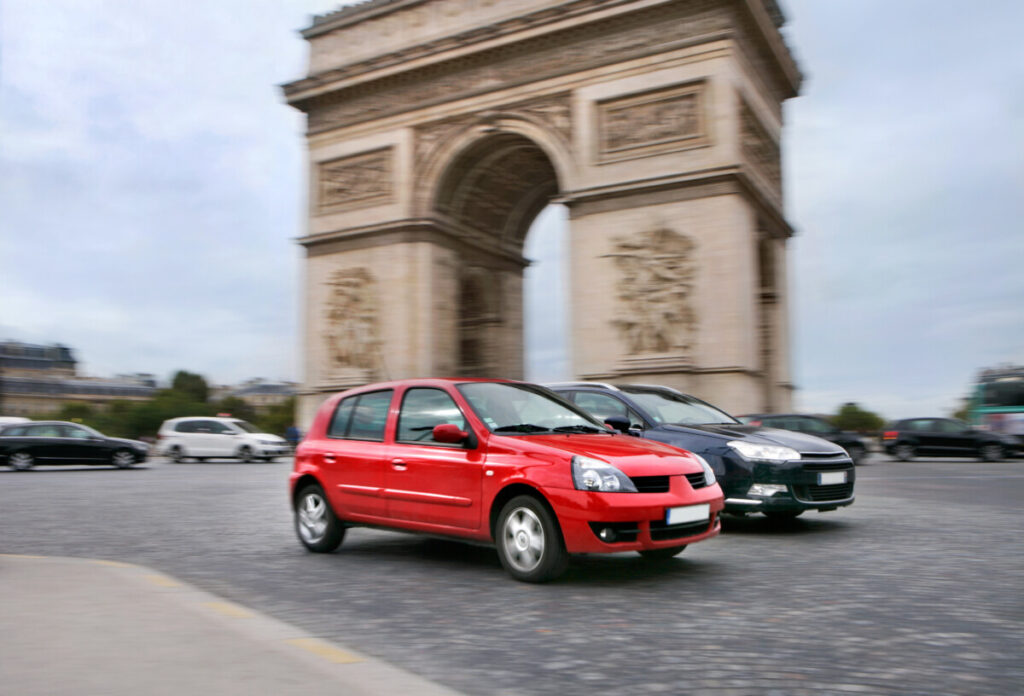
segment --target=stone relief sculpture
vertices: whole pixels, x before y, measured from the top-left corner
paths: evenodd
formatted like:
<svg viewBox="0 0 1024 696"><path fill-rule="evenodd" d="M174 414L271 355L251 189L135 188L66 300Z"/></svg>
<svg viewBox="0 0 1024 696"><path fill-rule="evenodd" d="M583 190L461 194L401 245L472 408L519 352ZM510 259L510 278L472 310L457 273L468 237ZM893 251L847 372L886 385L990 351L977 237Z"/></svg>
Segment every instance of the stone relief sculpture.
<svg viewBox="0 0 1024 696"><path fill-rule="evenodd" d="M375 280L366 268L352 268L335 271L327 283L329 290L324 319L324 330L323 335L327 349L328 373L349 369L371 370L377 366L379 344L378 317L379 307Z"/></svg>
<svg viewBox="0 0 1024 696"><path fill-rule="evenodd" d="M620 304L618 317L613 322L631 355L672 353L686 355L691 351L696 318L691 299L695 281L694 242L688 237L665 228L658 228L634 236L622 237L615 241L614 252L605 256L613 259L620 273L617 288Z"/></svg>
<svg viewBox="0 0 1024 696"><path fill-rule="evenodd" d="M763 126L749 106L744 102L741 107L740 117L741 129L741 144L744 157L759 169L767 178L776 191L781 190L781 158L779 145Z"/></svg>
<svg viewBox="0 0 1024 696"><path fill-rule="evenodd" d="M392 189L392 148L383 149L328 161L318 164L318 208L320 212L332 212L341 209L385 202L390 200Z"/></svg>
<svg viewBox="0 0 1024 696"><path fill-rule="evenodd" d="M600 124L599 153L603 160L667 151L703 144L705 140L704 120L702 116L703 85L699 83L640 95L606 101L599 104Z"/></svg>

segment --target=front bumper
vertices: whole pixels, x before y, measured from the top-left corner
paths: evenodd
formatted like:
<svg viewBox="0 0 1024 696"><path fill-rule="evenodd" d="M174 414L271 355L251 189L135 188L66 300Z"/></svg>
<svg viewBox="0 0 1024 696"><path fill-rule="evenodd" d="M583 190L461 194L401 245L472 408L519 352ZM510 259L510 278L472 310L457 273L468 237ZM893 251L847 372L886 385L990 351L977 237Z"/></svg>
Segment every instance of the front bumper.
<svg viewBox="0 0 1024 696"><path fill-rule="evenodd" d="M257 451L258 456L286 456L292 453L290 447L283 445L272 445L274 446L261 445Z"/></svg>
<svg viewBox="0 0 1024 696"><path fill-rule="evenodd" d="M546 491L558 517L568 553L610 553L675 547L693 543L716 536L720 530L719 514L723 508L723 498L720 488L716 485L696 490L691 489L684 476L670 476L670 491L662 493L601 493L564 489ZM666 515L669 508L703 504L709 505L709 519L686 524L666 525ZM613 530L610 540L605 540L598 534L605 529Z"/></svg>
<svg viewBox="0 0 1024 696"><path fill-rule="evenodd" d="M793 512L809 510L827 511L850 505L854 502L855 467L851 459L845 456L817 460L808 459L779 463L761 463L755 464L749 477L731 482L726 488L725 511L730 512ZM755 483L783 485L786 489L769 496L749 495L750 486ZM845 471L845 481L838 483L827 482L821 475L832 476Z"/></svg>

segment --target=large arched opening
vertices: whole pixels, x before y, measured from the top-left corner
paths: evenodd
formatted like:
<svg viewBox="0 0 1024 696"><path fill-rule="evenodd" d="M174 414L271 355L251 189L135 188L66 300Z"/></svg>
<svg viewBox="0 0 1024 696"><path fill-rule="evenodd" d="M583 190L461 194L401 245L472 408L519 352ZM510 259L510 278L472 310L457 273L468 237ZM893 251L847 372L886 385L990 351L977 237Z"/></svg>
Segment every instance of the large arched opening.
<svg viewBox="0 0 1024 696"><path fill-rule="evenodd" d="M561 189L555 165L542 147L523 134L503 132L478 135L450 158L433 196L432 214L442 225L469 242L461 248L458 266L456 372L464 376L554 378L567 371L564 321L567 316L566 267L563 252L567 223L563 207L551 203Z"/></svg>

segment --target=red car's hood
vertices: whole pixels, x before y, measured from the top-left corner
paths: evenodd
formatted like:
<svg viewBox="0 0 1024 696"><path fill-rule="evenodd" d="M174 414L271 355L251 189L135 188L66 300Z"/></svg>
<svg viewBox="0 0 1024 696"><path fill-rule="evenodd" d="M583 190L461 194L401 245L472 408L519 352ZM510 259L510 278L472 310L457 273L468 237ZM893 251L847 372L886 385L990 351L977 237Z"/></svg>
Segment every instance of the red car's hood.
<svg viewBox="0 0 1024 696"><path fill-rule="evenodd" d="M601 460L615 466L628 476L674 475L701 472L702 466L686 451L649 440L644 440L627 435L585 434L540 434L525 436L501 436L504 444L514 445L518 449L538 454L558 454L570 459L573 454Z"/></svg>

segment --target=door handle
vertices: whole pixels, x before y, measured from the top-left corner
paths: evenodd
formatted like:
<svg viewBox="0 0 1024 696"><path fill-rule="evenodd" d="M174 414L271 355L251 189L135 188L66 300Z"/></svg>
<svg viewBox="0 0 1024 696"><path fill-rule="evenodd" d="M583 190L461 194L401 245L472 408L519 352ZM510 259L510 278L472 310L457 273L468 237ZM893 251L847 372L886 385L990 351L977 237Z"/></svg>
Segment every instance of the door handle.
<svg viewBox="0 0 1024 696"><path fill-rule="evenodd" d="M336 455L329 453L325 453L323 456L325 463L332 464L336 463Z"/></svg>
<svg viewBox="0 0 1024 696"><path fill-rule="evenodd" d="M391 459L391 464L394 469L398 471L403 471L407 470L407 464L404 460L400 459Z"/></svg>

